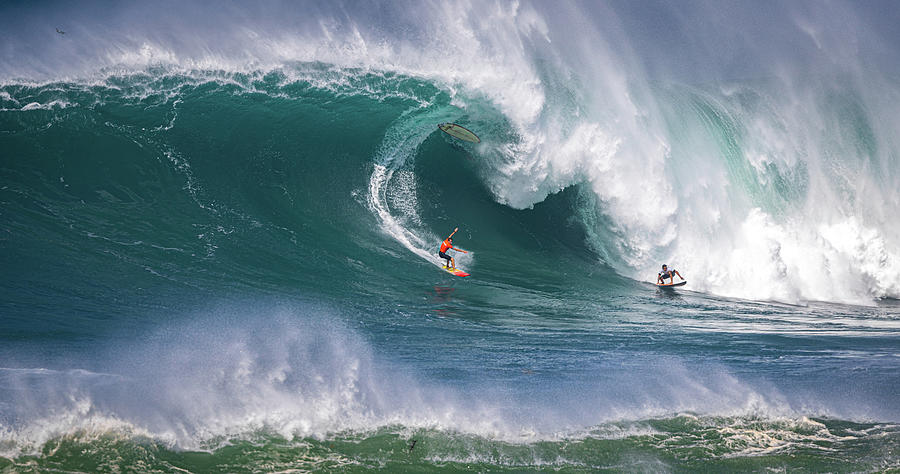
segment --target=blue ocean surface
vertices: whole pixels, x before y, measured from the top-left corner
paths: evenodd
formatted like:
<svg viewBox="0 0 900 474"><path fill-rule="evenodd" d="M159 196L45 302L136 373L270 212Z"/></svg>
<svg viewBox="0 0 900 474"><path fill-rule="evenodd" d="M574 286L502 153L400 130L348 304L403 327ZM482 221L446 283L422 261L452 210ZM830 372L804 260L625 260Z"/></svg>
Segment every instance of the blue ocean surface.
<svg viewBox="0 0 900 474"><path fill-rule="evenodd" d="M719 471L888 472L900 470L900 142L900 40L894 30L900 7L890 2L691 3L387 2L123 4L42 2L0 5L0 371L0 470L7 472L547 472L700 472ZM440 270L439 243L458 226L456 264L472 275L461 279ZM653 285L662 262L677 269L688 284L664 291ZM436 128L449 121L478 133L481 143L462 142Z"/></svg>

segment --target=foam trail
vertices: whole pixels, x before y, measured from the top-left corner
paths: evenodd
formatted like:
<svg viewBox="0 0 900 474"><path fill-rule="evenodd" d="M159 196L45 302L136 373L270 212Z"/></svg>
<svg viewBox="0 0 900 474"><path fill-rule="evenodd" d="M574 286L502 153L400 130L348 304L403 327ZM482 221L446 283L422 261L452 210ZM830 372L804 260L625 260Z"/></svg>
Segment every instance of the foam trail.
<svg viewBox="0 0 900 474"><path fill-rule="evenodd" d="M410 251L424 259L434 262L434 252L429 252L426 248L437 239L428 236L422 237L401 225L397 218L393 216L388 208L386 193L386 188L394 172L395 171L377 163L370 179L368 201L370 208L380 220L383 231L390 235Z"/></svg>

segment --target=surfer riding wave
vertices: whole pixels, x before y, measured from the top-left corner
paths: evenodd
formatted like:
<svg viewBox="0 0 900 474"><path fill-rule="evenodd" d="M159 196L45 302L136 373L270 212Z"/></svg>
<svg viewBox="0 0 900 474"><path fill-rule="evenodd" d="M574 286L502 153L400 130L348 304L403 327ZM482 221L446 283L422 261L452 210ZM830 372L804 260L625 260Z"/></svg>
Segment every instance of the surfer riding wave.
<svg viewBox="0 0 900 474"><path fill-rule="evenodd" d="M438 253L439 257L446 260L446 264L445 267L449 269L451 268L455 268L455 262L453 257L449 256L446 252L450 250L453 250L458 252L467 253L466 251L452 247L452 238L454 234L458 231L458 227L441 243L440 249Z"/></svg>
<svg viewBox="0 0 900 474"><path fill-rule="evenodd" d="M683 281L684 279L676 269L668 269L667 265L663 263L662 267L662 271L658 273L657 284L664 284L667 277L670 281L669 284L674 284L674 276L676 275Z"/></svg>

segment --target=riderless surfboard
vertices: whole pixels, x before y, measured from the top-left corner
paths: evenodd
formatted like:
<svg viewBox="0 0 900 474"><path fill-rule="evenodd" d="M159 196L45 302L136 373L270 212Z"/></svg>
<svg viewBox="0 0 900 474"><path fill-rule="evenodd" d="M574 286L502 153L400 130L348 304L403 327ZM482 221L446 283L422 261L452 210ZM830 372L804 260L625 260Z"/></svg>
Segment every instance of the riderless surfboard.
<svg viewBox="0 0 900 474"><path fill-rule="evenodd" d="M450 135L463 140L476 143L480 143L480 138L471 131L455 123L443 123L438 125L441 130Z"/></svg>

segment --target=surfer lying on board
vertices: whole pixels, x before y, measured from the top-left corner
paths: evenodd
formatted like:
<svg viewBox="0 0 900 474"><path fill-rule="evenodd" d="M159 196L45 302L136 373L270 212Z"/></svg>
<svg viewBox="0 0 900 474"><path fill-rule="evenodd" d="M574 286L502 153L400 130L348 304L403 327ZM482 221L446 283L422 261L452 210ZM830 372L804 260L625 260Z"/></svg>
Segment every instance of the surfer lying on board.
<svg viewBox="0 0 900 474"><path fill-rule="evenodd" d="M440 258L447 260L446 268L455 268L455 263L452 257L445 253L449 250L452 250L460 252L467 253L466 251L452 247L452 237L458 230L458 226L442 243L438 254Z"/></svg>
<svg viewBox="0 0 900 474"><path fill-rule="evenodd" d="M658 277L657 284L665 284L664 279L669 277L670 281L669 284L674 283L674 275L678 275L681 280L685 280L675 268L671 269L672 270L667 269L667 265L663 263L662 267L662 271L658 273Z"/></svg>

